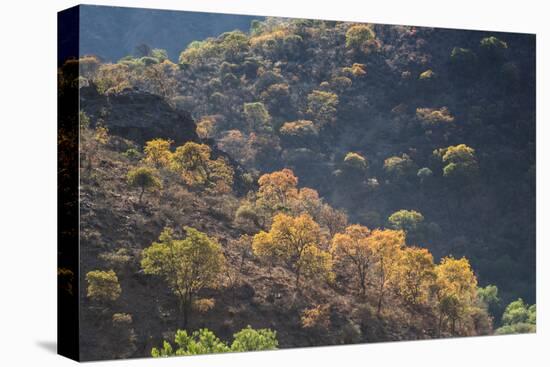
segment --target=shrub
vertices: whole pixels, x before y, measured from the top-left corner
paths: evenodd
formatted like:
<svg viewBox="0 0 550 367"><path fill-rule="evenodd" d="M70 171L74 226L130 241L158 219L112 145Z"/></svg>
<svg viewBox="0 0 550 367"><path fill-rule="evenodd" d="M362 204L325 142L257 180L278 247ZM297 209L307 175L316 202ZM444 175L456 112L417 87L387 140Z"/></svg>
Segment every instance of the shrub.
<svg viewBox="0 0 550 367"><path fill-rule="evenodd" d="M316 328L325 330L329 329L331 324L330 319L330 305L319 305L313 308L307 309L302 312L301 320L301 324L303 328Z"/></svg>
<svg viewBox="0 0 550 367"><path fill-rule="evenodd" d="M87 297L93 300L100 301L114 301L118 299L121 293L121 288L116 273L112 270L107 271L95 270L87 273L86 276L86 280L88 284L87 291Z"/></svg>
<svg viewBox="0 0 550 367"><path fill-rule="evenodd" d="M197 312L201 313L205 313L214 308L215 304L215 300L211 298L204 298L202 299L198 299L193 302L193 307Z"/></svg>
<svg viewBox="0 0 550 367"><path fill-rule="evenodd" d="M114 313L112 316L112 320L113 326L118 327L126 327L131 324L132 324L133 320L132 315L127 313Z"/></svg>

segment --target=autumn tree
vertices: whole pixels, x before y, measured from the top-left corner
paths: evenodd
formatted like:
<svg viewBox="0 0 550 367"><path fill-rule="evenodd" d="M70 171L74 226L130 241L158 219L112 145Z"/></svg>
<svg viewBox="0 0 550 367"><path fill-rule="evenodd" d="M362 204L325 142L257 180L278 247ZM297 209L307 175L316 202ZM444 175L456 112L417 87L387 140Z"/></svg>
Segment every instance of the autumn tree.
<svg viewBox="0 0 550 367"><path fill-rule="evenodd" d="M291 201L298 199L298 188L297 190L298 179L291 169L285 169L262 175L258 181L259 187L257 196L258 198L258 205L272 211L283 210L288 209Z"/></svg>
<svg viewBox="0 0 550 367"><path fill-rule="evenodd" d="M170 163L172 158L172 154L170 150L170 147L173 142L170 140L158 138L146 142L144 149L145 158L143 158L143 162L151 165L157 168L168 167Z"/></svg>
<svg viewBox="0 0 550 367"><path fill-rule="evenodd" d="M367 275L371 265L374 261L372 248L370 246L369 237L371 232L367 227L360 225L350 225L345 229L344 233L336 233L333 238L331 246L331 252L336 263L346 269L350 269L353 276L357 279L358 287L362 296L366 295L367 281Z"/></svg>
<svg viewBox="0 0 550 367"><path fill-rule="evenodd" d="M180 173L185 182L192 186L213 187L217 187L224 192L230 191L233 184L234 171L221 157L214 160L211 157L211 149L208 145L192 142L188 142L177 148L172 155L171 168L176 172Z"/></svg>
<svg viewBox="0 0 550 367"><path fill-rule="evenodd" d="M333 237L336 233L344 231L347 224L348 220L346 213L340 210L334 208L328 204L324 203L321 207L319 213L319 222L322 226L326 227L329 231L330 236Z"/></svg>
<svg viewBox="0 0 550 367"><path fill-rule="evenodd" d="M330 278L332 266L330 254L321 248L321 231L319 226L308 214L304 214L294 217L284 214L277 214L274 218L269 232L262 231L255 235L252 244L253 250L255 255L262 257L268 256L285 262L294 273L296 289L299 290L300 284L300 280L302 276L310 278L316 275Z"/></svg>
<svg viewBox="0 0 550 367"><path fill-rule="evenodd" d="M405 303L410 306L415 306L427 303L429 298L430 290L436 279L435 266L432 255L427 249L414 247L405 247L402 252L397 265L397 269L394 275L394 280L396 284L398 292Z"/></svg>
<svg viewBox="0 0 550 367"><path fill-rule="evenodd" d="M436 299L439 316L439 333L441 333L444 321L450 321L450 332L454 335L456 331L456 322L460 320L466 320L469 316L471 311L471 307L475 302L477 298L477 279L472 270L469 262L466 258L456 259L452 257L446 257L442 259L440 264L436 266L435 271L437 277L433 288Z"/></svg>
<svg viewBox="0 0 550 367"><path fill-rule="evenodd" d="M188 237L182 240L174 238L174 231L170 228L165 228L161 234L158 242L154 242L151 246L143 250L141 265L146 274L161 276L178 298L180 312L183 316L183 323L186 327L194 298L199 291L204 288L214 288L218 286L220 274L224 264L224 258L222 249L218 242L205 234L191 227L184 227Z"/></svg>
<svg viewBox="0 0 550 367"><path fill-rule="evenodd" d="M88 272L86 275L87 287L87 297L95 301L103 302L110 301L112 302L117 300L121 293L121 289L117 275L113 270L105 271L96 270Z"/></svg>
<svg viewBox="0 0 550 367"><path fill-rule="evenodd" d="M339 99L337 95L333 93L319 90L314 90L307 96L308 104L307 113L312 117L315 124L320 128L324 127L325 125L334 123L336 120L337 107L339 103Z"/></svg>
<svg viewBox="0 0 550 367"><path fill-rule="evenodd" d="M380 315L386 293L393 279L398 268L398 264L403 247L405 243L405 233L402 231L386 229L374 229L368 238L368 245L372 252L373 263L372 272L372 282L377 294L377 315Z"/></svg>
<svg viewBox="0 0 550 367"><path fill-rule="evenodd" d="M141 203L143 195L146 190L153 190L162 188L162 184L159 178L157 173L154 169L147 167L139 167L130 170L127 175L127 182L130 187L140 188L139 203Z"/></svg>

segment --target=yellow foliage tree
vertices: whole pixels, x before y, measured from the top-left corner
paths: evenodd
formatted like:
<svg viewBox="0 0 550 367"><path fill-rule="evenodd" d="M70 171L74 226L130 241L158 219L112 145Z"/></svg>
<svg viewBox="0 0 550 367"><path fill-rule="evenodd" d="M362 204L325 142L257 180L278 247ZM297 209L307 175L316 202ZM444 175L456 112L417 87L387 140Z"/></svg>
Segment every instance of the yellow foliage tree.
<svg viewBox="0 0 550 367"><path fill-rule="evenodd" d="M437 280L433 287L439 313L439 333L441 333L444 321L450 321L450 334L455 334L457 321L466 321L470 314L474 311L475 303L477 299L477 279L471 268L469 261L465 258L455 259L452 257L445 257L435 269Z"/></svg>
<svg viewBox="0 0 550 367"><path fill-rule="evenodd" d="M277 214L274 218L271 228L269 232L262 231L254 236L252 246L255 255L262 257L269 257L276 260L282 260L291 268L295 275L295 281L296 289L299 289L300 281L301 276L307 277L320 276L331 277L332 262L330 254L321 248L321 232L320 227L308 214L304 214L294 217L284 214Z"/></svg>
<svg viewBox="0 0 550 367"><path fill-rule="evenodd" d="M336 262L341 265L345 269L349 269L355 276L359 285L360 293L363 297L366 293L366 287L367 275L369 268L373 261L373 252L370 246L369 237L371 232L367 227L360 225L351 225L346 228L344 233L336 233L332 240L331 251Z"/></svg>
<svg viewBox="0 0 550 367"><path fill-rule="evenodd" d="M234 173L233 169L221 158L214 160L211 159L211 149L208 145L192 142L188 142L177 148L172 155L171 166L172 170L181 174L186 183L192 186L208 186L216 188L219 191L226 192L230 190L233 183Z"/></svg>
<svg viewBox="0 0 550 367"><path fill-rule="evenodd" d="M145 145L144 150L145 157L143 158L143 162L154 166L157 168L168 167L171 161L172 157L172 152L170 151L170 147L173 142L171 140L161 139L159 138L148 141Z"/></svg>
<svg viewBox="0 0 550 367"><path fill-rule="evenodd" d="M427 303L429 296L429 292L436 279L435 266L432 255L427 249L415 247L407 247L402 252L399 260L398 267L394 275L395 282L398 292L403 299L405 303L411 306L415 306Z"/></svg>
<svg viewBox="0 0 550 367"><path fill-rule="evenodd" d="M259 186L258 195L258 205L272 211L276 211L282 209L288 209L290 201L298 199L298 190L296 187L299 179L294 175L293 170L285 169L262 175L258 181Z"/></svg>
<svg viewBox="0 0 550 367"><path fill-rule="evenodd" d="M209 237L204 233L190 227L185 227L188 236L182 240L175 239L173 229L165 228L161 234L158 241L143 250L141 265L145 273L159 276L163 278L171 289L178 297L180 311L183 315L184 328L186 326L190 310L197 292L206 287L213 288L219 286L219 280L225 261L221 246L216 240Z"/></svg>
<svg viewBox="0 0 550 367"><path fill-rule="evenodd" d="M377 314L380 315L382 309L384 297L389 286L398 268L398 264L405 241L405 234L403 231L384 229L374 229L368 238L368 246L371 250L373 255L373 264L372 281L377 292Z"/></svg>

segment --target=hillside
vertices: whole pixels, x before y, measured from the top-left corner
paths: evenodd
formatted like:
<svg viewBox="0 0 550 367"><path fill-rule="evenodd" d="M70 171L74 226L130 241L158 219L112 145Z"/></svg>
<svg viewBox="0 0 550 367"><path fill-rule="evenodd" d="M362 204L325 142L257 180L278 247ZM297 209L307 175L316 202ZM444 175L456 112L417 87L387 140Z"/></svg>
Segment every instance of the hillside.
<svg viewBox="0 0 550 367"><path fill-rule="evenodd" d="M224 342L246 327L276 330L279 347L290 347L480 335L534 331L529 304L535 303L535 152L534 37L528 35L272 18L253 22L249 33L235 31L189 44L174 64L161 49L108 64L91 55L81 57L81 279L82 325L83 359L145 357L180 330L210 329ZM178 294L182 274L163 267L163 249L190 247L196 239L212 250L209 266L197 280L202 285L185 298ZM520 297L527 302L510 305L526 310L519 326L508 321L506 305ZM90 293L93 276L114 285L110 289Z"/></svg>

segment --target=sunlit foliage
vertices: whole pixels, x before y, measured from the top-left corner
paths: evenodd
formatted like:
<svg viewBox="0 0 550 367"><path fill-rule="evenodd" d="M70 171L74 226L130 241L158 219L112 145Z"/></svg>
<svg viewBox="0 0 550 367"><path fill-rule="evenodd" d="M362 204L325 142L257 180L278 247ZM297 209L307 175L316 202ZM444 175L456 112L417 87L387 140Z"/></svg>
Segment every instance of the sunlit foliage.
<svg viewBox="0 0 550 367"><path fill-rule="evenodd" d="M443 174L445 177L454 178L466 178L470 177L478 172L478 164L474 149L464 144L461 144L456 146L452 146L434 151L435 155L441 158L442 162L444 163Z"/></svg>
<svg viewBox="0 0 550 367"><path fill-rule="evenodd" d="M416 117L421 121L423 126L430 127L447 124L454 122L455 118L451 114L447 107L443 107L438 109L434 108L416 108Z"/></svg>
<svg viewBox="0 0 550 367"><path fill-rule="evenodd" d="M289 208L290 201L298 198L298 188L297 190L298 179L290 169L283 169L283 170L273 172L269 174L265 174L260 177L258 181L259 186L258 193L258 204L261 206L273 211Z"/></svg>
<svg viewBox="0 0 550 367"><path fill-rule="evenodd" d="M394 280L397 286L398 291L403 300L407 305L414 306L427 303L429 299L430 290L434 283L436 278L435 267L432 254L426 249L414 247L407 247L402 252L398 264L397 270L394 275Z"/></svg>
<svg viewBox="0 0 550 367"><path fill-rule="evenodd" d="M111 302L115 301L120 297L121 289L117 275L113 270L105 271L96 270L88 272L86 275L87 287L87 297L93 300L103 302L109 301Z"/></svg>
<svg viewBox="0 0 550 367"><path fill-rule="evenodd" d="M466 258L456 259L452 257L446 257L442 259L440 264L436 266L435 270L437 277L436 283L433 289L437 302L437 306L439 314L439 333L446 327L452 335L461 330L457 330L457 322L460 321L466 322L472 311L472 305L474 305L477 298L477 280L472 270L469 262Z"/></svg>
<svg viewBox="0 0 550 367"><path fill-rule="evenodd" d="M510 303L505 310L502 317L502 326L495 331L498 334L532 333L536 332L536 305L527 306L521 298Z"/></svg>
<svg viewBox="0 0 550 367"><path fill-rule="evenodd" d="M365 53L368 53L374 49L378 48L378 45L376 41L376 36L371 26L363 24L358 24L350 27L346 33L346 47L361 51Z"/></svg>
<svg viewBox="0 0 550 367"><path fill-rule="evenodd" d="M234 335L234 339L231 346L221 340L211 331L207 329L200 329L189 335L186 330L178 330L175 335L174 341L176 345L175 349L168 341L164 341L162 349L153 348L150 354L154 357L163 357L204 354L217 353L255 351L277 349L278 343L276 332L269 329L253 329L249 326Z"/></svg>
<svg viewBox="0 0 550 367"><path fill-rule="evenodd" d="M187 184L191 186L208 187L213 187L219 192L226 192L231 191L234 176L234 172L231 166L227 164L223 158L211 159L211 149L208 145L192 142L188 142L177 148L172 155L171 166L172 170L180 174Z"/></svg>
<svg viewBox="0 0 550 367"><path fill-rule="evenodd" d="M129 186L140 189L139 198L139 202L141 203L143 195L145 191L149 191L158 190L162 188L162 184L160 179L159 179L157 171L151 168L147 167L139 167L130 170L127 175L127 182Z"/></svg>
<svg viewBox="0 0 550 367"><path fill-rule="evenodd" d="M146 142L144 149L144 154L145 156L143 160L144 163L149 164L157 168L167 167L170 163L172 158L172 154L170 150L170 147L173 142L170 140L158 138Z"/></svg>
<svg viewBox="0 0 550 367"><path fill-rule="evenodd" d="M422 214L416 211L412 210L404 210L404 209L393 213L388 219L389 224L392 228L405 231L407 233L416 231L421 223L425 220Z"/></svg>
<svg viewBox="0 0 550 367"><path fill-rule="evenodd" d="M371 266L374 261L373 256L373 250L370 245L369 238L371 232L367 227L359 225L351 225L346 228L344 233L336 233L333 238L331 247L331 251L337 264L351 271L348 271L356 278L359 285L360 294L365 296L367 285L367 276Z"/></svg>
<svg viewBox="0 0 550 367"><path fill-rule="evenodd" d="M254 253L258 256L262 257L266 256L275 258L285 263L295 273L295 286L299 291L300 285L300 280L302 276L309 278L316 276L327 278L331 275L332 262L329 253L321 249L321 231L319 226L309 215L305 214L295 217L283 214L277 214L274 218L270 230L267 232L262 231L255 236L252 244Z"/></svg>
<svg viewBox="0 0 550 367"><path fill-rule="evenodd" d="M151 246L143 250L141 265L146 274L156 275L163 279L178 298L179 304L179 309L183 316L183 322L185 327L196 293L206 287L214 288L218 286L220 274L224 265L224 258L221 246L216 240L209 237L205 234L191 227L184 227L187 235L183 240L174 238L174 231L170 228L165 228L161 234L158 242L154 242Z"/></svg>

